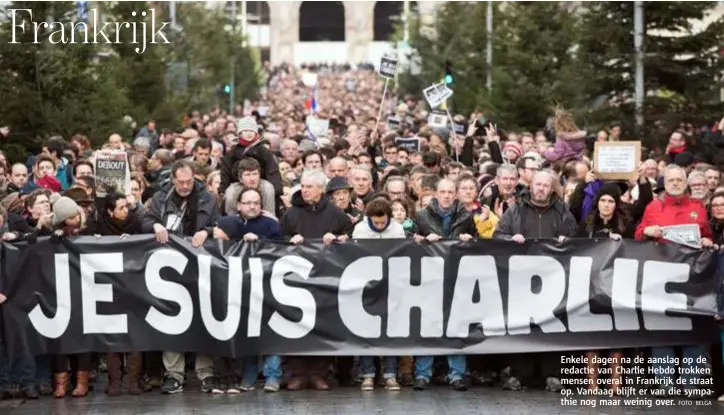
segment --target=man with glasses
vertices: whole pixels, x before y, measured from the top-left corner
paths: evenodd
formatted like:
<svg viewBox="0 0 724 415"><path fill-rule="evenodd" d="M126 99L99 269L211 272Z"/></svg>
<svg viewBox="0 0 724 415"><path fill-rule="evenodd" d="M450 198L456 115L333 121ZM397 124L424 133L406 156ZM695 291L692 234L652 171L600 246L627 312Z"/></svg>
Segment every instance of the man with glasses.
<svg viewBox="0 0 724 415"><path fill-rule="evenodd" d="M400 176L393 176L389 177L385 185L385 192L389 195L391 200L399 200L405 198L408 194L407 186L404 177Z"/></svg>
<svg viewBox="0 0 724 415"><path fill-rule="evenodd" d="M193 237L192 242L193 246L201 246L209 236L213 236L213 227L218 221L219 213L215 197L208 192L201 183L197 183L194 179L193 164L186 160L179 160L173 164L171 170L172 186L168 186L155 193L142 225L142 233L154 233L158 242L165 244L169 241L169 234L185 237ZM182 392L185 370L185 358L184 353L165 351L163 355L163 362L166 372L161 392L167 394ZM202 391L206 393L211 392L213 385L213 365L211 359L205 355L197 354L195 361L195 369L201 384Z"/></svg>
<svg viewBox="0 0 724 415"><path fill-rule="evenodd" d="M706 209L700 200L693 199L687 192L687 178L685 169L676 165L669 165L664 172L664 195L660 198L655 199L647 205L643 217L635 231L635 240L651 240L658 241L664 239L664 227L676 225L693 225L699 228L701 246L705 248L713 245L711 229L709 225ZM677 371L673 363L673 358L677 356L673 347L651 347L651 356L656 361L652 365L657 383L665 395L675 388L688 389L692 390L698 387L695 381L704 366L700 363L705 353L702 347L698 345L681 346L682 357L689 360L678 368L686 368L685 373L679 372L682 383L674 383L674 375Z"/></svg>
<svg viewBox="0 0 724 415"><path fill-rule="evenodd" d="M538 169L538 164L533 158L529 157L523 157L516 162L516 166L518 173L519 178L518 183L518 188L528 188L532 181L533 177Z"/></svg>
<svg viewBox="0 0 724 415"><path fill-rule="evenodd" d="M398 152L399 150L397 146L393 145L385 148L384 151L384 158L380 163L379 167L383 169L388 166L396 166L398 162Z"/></svg>

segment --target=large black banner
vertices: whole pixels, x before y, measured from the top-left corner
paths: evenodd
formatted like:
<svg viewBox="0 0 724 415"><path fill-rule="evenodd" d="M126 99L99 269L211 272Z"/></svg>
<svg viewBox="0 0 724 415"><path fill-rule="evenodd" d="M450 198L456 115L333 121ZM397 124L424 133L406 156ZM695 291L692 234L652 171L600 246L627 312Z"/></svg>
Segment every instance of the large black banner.
<svg viewBox="0 0 724 415"><path fill-rule="evenodd" d="M43 239L34 244L3 244L1 283L10 300L1 306L5 337L11 357L23 354L164 350L197 352L226 356L261 354L378 355L505 353L703 343L717 339L715 293L719 287L715 254L674 245L610 240L531 241L523 245L491 240L472 242L447 241L433 244L394 240L352 241L327 247L315 242L295 246L277 241L239 244L210 240L203 248L193 248L188 240L173 237L168 245L158 244L152 236L81 238L58 241Z"/></svg>

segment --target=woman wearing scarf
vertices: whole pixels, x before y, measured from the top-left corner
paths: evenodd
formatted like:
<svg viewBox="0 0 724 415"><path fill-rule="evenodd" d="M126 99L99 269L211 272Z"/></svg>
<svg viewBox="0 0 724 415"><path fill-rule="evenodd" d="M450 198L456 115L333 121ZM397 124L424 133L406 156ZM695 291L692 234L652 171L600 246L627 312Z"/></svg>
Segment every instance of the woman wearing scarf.
<svg viewBox="0 0 724 415"><path fill-rule="evenodd" d="M131 213L131 206L126 196L113 191L106 196L102 209L97 215L97 221L90 221L86 233L94 235L99 238L103 236L118 236L122 238L126 236L140 233L141 217ZM110 396L117 396L122 393L121 388L123 374L121 353L111 353L107 354L107 364L108 382L104 392ZM127 372L129 377L128 386L128 392L133 395L138 395L148 390L141 378L142 358L141 352L131 352L127 360Z"/></svg>
<svg viewBox="0 0 724 415"><path fill-rule="evenodd" d="M59 355L53 356L52 366L55 386L53 395L57 398L64 398L68 393L70 386L70 380L68 372L69 364L76 373L76 386L72 392L72 397L85 397L89 391L89 379L92 363L91 352L72 355ZM52 205L52 217L51 224L53 231L52 239L56 240L65 237L86 234L87 228L87 219L83 210L70 198L54 194L51 201Z"/></svg>
<svg viewBox="0 0 724 415"><path fill-rule="evenodd" d="M586 219L580 224L577 236L583 238L608 238L616 240L627 239L633 239L636 223L622 210L621 191L618 185L614 183L606 183L598 190L594 204ZM623 357L623 352L619 350L609 350L607 356L615 361L607 366L612 370L610 386L614 395L619 394L619 388L623 386L621 376L618 370L619 365L618 361ZM590 391L598 388L598 363L592 363L593 358L599 356L599 351L589 351L585 354L589 362L586 366L590 369L588 377L589 381L588 387Z"/></svg>
<svg viewBox="0 0 724 415"><path fill-rule="evenodd" d="M352 235L353 239L405 239L405 232L402 225L392 219L392 209L389 201L381 196L373 199L367 204L364 217L355 227ZM361 390L366 391L373 391L376 369L374 356L360 356L359 361L361 375L363 379ZM384 361L384 369L385 389L392 391L397 391L401 389L397 379L398 360L396 356L385 356Z"/></svg>

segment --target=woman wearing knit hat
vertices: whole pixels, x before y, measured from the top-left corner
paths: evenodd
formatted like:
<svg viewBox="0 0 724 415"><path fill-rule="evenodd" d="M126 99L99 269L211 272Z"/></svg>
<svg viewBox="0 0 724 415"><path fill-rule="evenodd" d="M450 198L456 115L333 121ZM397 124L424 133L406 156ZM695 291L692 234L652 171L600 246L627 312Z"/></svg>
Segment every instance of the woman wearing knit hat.
<svg viewBox="0 0 724 415"><path fill-rule="evenodd" d="M72 397L85 397L89 391L89 380L92 363L91 353L82 353L73 355L57 355L52 357L52 367L54 375L54 398L64 398L70 390L70 379L67 369L69 365L76 371L76 385L72 392ZM75 201L65 196L53 197L52 206L52 226L55 235L65 237L83 234L87 227L85 214Z"/></svg>
<svg viewBox="0 0 724 415"><path fill-rule="evenodd" d="M580 224L577 236L584 238L610 238L616 240L633 238L636 224L624 211L621 199L621 189L617 183L606 183L598 190L592 211L588 215ZM607 356L614 361L607 366L612 369L609 383L613 394L617 395L622 384L620 371L618 371L619 361L623 356L623 352L619 350L609 350ZM590 380L589 389L594 391L598 386L598 363L593 363L593 358L599 356L599 351L590 351L586 353L589 370L588 379Z"/></svg>
<svg viewBox="0 0 724 415"><path fill-rule="evenodd" d="M256 159L260 163L262 179L266 180L274 186L276 196L281 195L283 190L281 181L281 177L276 159L271 151L265 146L260 138L258 125L253 117L243 117L237 124L237 135L238 143L225 155L220 164L221 183L219 189L219 194L224 193L231 183L238 182L237 162L243 158L248 157Z"/></svg>

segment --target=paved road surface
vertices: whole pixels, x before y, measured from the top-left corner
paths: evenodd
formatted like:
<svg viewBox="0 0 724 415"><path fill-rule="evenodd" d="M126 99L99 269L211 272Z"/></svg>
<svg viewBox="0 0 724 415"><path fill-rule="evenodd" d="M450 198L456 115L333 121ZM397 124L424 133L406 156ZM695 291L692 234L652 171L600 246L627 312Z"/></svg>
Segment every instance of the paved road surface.
<svg viewBox="0 0 724 415"><path fill-rule="evenodd" d="M380 389L373 392L362 392L355 388L338 388L325 392L310 391L294 392L283 391L276 394L267 394L259 390L234 396L217 396L202 394L193 386L182 393L171 396L161 395L156 391L138 397L127 395L110 398L99 392L83 399L68 398L61 400L45 397L35 401L0 401L0 415L72 415L81 414L126 415L229 415L233 414L278 415L304 414L317 415L378 415L425 415L512 414L680 414L687 415L724 413L724 405L711 400L711 406L669 407L648 408L644 407L563 407L560 403L560 395L542 391L508 392L497 389L477 387L465 392L455 392L443 387L435 387L423 392L416 392L409 388L393 393Z"/></svg>

